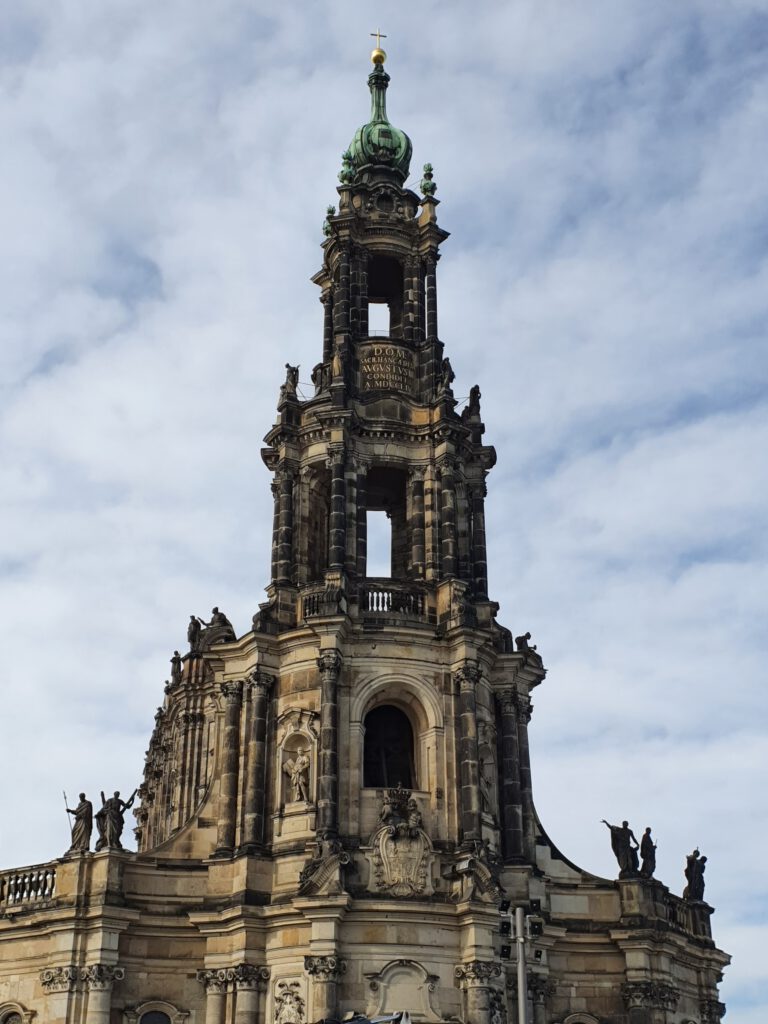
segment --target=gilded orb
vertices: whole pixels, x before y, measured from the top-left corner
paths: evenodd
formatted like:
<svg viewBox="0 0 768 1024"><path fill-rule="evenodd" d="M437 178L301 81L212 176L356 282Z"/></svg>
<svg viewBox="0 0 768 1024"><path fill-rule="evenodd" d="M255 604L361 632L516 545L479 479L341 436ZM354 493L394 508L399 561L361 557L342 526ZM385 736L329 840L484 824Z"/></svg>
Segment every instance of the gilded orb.
<svg viewBox="0 0 768 1024"><path fill-rule="evenodd" d="M386 54L384 50L376 46L373 50L371 54L371 59L372 63L376 65L385 63L386 58Z"/></svg>

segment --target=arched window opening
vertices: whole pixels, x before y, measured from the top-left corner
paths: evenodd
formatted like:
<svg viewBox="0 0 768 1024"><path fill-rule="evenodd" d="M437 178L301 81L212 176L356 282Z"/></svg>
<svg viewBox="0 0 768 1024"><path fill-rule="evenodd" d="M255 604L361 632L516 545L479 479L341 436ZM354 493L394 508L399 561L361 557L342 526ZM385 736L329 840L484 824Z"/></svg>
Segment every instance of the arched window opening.
<svg viewBox="0 0 768 1024"><path fill-rule="evenodd" d="M396 787L400 785L408 789L414 789L415 776L413 731L408 717L397 707L386 705L373 709L365 716L364 723L365 732L364 747L364 788Z"/></svg>
<svg viewBox="0 0 768 1024"><path fill-rule="evenodd" d="M12 1012L2 1018L2 1024L23 1024L21 1015L15 1012Z"/></svg>
<svg viewBox="0 0 768 1024"><path fill-rule="evenodd" d="M404 284L403 269L399 261L393 257L375 256L370 261L368 272L369 333L378 334L384 333L393 338L401 338L403 327L403 306ZM381 312L382 307L386 307L387 313Z"/></svg>
<svg viewBox="0 0 768 1024"><path fill-rule="evenodd" d="M408 572L409 549L406 501L406 478L403 471L389 467L372 467L367 477L367 511L371 528L368 538L366 576L383 576L398 579L406 579ZM377 523L371 515L372 511L386 513L386 517L380 516ZM381 549L389 545L389 553ZM380 571L388 565L388 572Z"/></svg>
<svg viewBox="0 0 768 1024"><path fill-rule="evenodd" d="M165 1013L161 1011L153 1010L141 1015L140 1024L171 1024L171 1018Z"/></svg>
<svg viewBox="0 0 768 1024"><path fill-rule="evenodd" d="M309 491L307 516L308 514L308 578L310 582L322 579L327 568L330 509L330 472L326 469L317 468L312 476Z"/></svg>

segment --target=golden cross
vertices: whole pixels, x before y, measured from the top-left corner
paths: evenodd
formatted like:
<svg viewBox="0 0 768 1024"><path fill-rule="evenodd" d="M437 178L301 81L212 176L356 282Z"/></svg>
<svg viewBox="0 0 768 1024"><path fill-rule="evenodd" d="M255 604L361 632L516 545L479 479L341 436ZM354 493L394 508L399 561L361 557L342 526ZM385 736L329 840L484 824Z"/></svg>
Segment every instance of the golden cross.
<svg viewBox="0 0 768 1024"><path fill-rule="evenodd" d="M369 34L373 37L375 36L377 40L377 48L381 49L381 38L387 38L386 34L381 34L379 29L377 28L376 32L372 32Z"/></svg>

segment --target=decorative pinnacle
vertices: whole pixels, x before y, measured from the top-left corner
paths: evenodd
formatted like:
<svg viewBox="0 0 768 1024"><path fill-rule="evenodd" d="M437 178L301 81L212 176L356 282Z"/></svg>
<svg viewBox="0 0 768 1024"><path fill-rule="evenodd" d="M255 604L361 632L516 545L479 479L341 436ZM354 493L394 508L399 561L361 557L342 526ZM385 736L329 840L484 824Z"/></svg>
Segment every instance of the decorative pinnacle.
<svg viewBox="0 0 768 1024"><path fill-rule="evenodd" d="M423 177L420 183L420 188L423 194L430 197L433 196L436 190L437 186L433 179L433 167L429 162L423 165Z"/></svg>
<svg viewBox="0 0 768 1024"><path fill-rule="evenodd" d="M378 27L376 31L369 34L376 39L376 46L371 54L371 61L376 65L383 65L386 59L386 52L381 47L381 38L387 38L387 36L381 33Z"/></svg>

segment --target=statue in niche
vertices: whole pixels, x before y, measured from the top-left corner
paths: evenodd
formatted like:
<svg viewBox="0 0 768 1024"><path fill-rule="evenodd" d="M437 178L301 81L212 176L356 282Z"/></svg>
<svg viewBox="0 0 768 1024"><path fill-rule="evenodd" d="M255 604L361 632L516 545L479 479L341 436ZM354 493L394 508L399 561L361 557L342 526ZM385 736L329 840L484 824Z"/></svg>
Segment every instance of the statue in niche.
<svg viewBox="0 0 768 1024"><path fill-rule="evenodd" d="M92 803L86 799L85 793L80 793L78 806L74 809L67 808L67 813L74 816L71 833L71 844L68 853L83 853L89 851L93 824L93 814Z"/></svg>
<svg viewBox="0 0 768 1024"><path fill-rule="evenodd" d="M611 825L603 818L602 823L606 824L611 834L611 846L620 868L619 879L635 877L639 872L638 850L639 845L627 821L623 821L621 826Z"/></svg>
<svg viewBox="0 0 768 1024"><path fill-rule="evenodd" d="M94 849L98 852L104 849L122 849L121 838L124 826L124 812L132 807L138 790L134 790L128 801L122 801L119 791L115 791L113 797L107 799L101 791L102 807L97 813L95 817L99 838Z"/></svg>
<svg viewBox="0 0 768 1024"><path fill-rule="evenodd" d="M283 771L289 776L292 790L292 798L294 802L304 801L306 803L310 802L309 791L309 777L311 762L306 748L299 748L295 759L290 758L283 764Z"/></svg>
<svg viewBox="0 0 768 1024"><path fill-rule="evenodd" d="M697 847L693 852L686 857L686 866L684 872L687 884L683 892L683 898L693 901L703 901L705 884L704 879L704 874L707 857L700 857L700 852Z"/></svg>
<svg viewBox="0 0 768 1024"><path fill-rule="evenodd" d="M641 863L640 874L646 878L652 878L656 867L656 851L657 847L653 840L650 827L646 827L645 831L640 842L640 851Z"/></svg>

